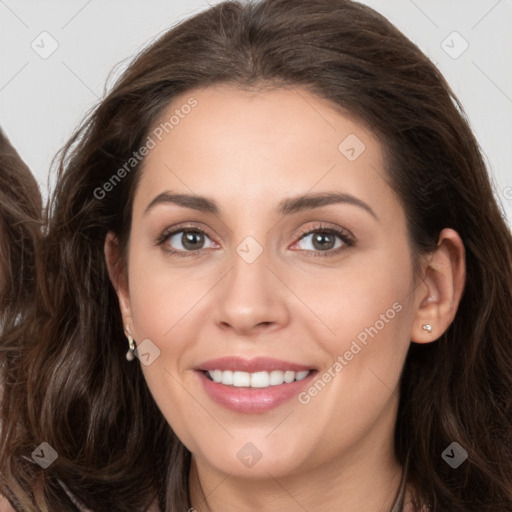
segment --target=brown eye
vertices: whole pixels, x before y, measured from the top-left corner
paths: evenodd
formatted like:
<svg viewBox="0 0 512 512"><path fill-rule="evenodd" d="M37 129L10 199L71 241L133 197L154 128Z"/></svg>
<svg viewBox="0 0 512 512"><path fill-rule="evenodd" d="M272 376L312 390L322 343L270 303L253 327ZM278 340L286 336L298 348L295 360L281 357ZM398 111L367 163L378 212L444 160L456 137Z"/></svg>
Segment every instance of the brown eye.
<svg viewBox="0 0 512 512"><path fill-rule="evenodd" d="M202 248L204 241L204 234L197 232L187 231L183 231L181 237L180 242L185 249L190 250L194 250Z"/></svg>
<svg viewBox="0 0 512 512"><path fill-rule="evenodd" d="M302 244L301 250L311 251L320 251L325 252L333 249L337 249L347 244L346 237L330 231L322 230L317 230L315 231L311 231L303 236L302 236L298 243Z"/></svg>
<svg viewBox="0 0 512 512"><path fill-rule="evenodd" d="M168 252L173 253L196 253L205 248L206 241L210 241L210 246L214 245L210 238L201 230L197 228L193 229L184 229L172 231L173 232L164 233L158 242L159 245L163 245Z"/></svg>
<svg viewBox="0 0 512 512"><path fill-rule="evenodd" d="M328 233L318 233L313 235L312 239L312 243L316 250L326 250L334 248L336 241L336 236L332 234Z"/></svg>

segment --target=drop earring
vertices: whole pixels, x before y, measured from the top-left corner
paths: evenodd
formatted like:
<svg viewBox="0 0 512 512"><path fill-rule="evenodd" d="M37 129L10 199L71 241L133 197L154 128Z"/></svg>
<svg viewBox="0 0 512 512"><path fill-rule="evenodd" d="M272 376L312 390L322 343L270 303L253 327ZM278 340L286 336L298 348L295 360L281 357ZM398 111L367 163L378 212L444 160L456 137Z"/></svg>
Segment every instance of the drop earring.
<svg viewBox="0 0 512 512"><path fill-rule="evenodd" d="M432 332L432 327L431 325L427 323L428 324L424 324L422 327L423 330L429 333Z"/></svg>
<svg viewBox="0 0 512 512"><path fill-rule="evenodd" d="M135 356L134 357L135 344L130 331L128 323L126 326L126 331L128 332L127 337L129 345L129 348L126 354L126 359L129 361L133 361Z"/></svg>

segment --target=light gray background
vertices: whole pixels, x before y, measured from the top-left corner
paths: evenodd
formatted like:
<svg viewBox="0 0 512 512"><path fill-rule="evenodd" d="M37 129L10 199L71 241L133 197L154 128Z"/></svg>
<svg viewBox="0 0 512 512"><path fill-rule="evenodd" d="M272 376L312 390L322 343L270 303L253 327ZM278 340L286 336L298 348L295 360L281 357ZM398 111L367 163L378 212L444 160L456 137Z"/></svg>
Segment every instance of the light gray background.
<svg viewBox="0 0 512 512"><path fill-rule="evenodd" d="M43 194L47 195L51 161L89 109L100 100L107 85L111 84L137 52L177 22L218 2L213 0L0 0L0 46L1 50L0 85L0 124L38 180ZM512 226L512 0L362 0L384 15L421 48L440 69L462 102L488 162L498 199L502 205ZM50 50L53 38L59 46L47 59L36 53ZM458 56L467 43L468 49ZM51 36L40 36L45 31Z"/></svg>

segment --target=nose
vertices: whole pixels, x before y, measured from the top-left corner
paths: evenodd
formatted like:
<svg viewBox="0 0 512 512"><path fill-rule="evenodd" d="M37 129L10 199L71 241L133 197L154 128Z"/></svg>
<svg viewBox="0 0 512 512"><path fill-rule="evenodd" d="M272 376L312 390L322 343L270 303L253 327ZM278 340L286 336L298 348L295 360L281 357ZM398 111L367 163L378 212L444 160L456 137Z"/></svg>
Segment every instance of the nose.
<svg viewBox="0 0 512 512"><path fill-rule="evenodd" d="M233 257L233 266L226 276L219 285L214 318L216 324L223 330L231 330L237 334L247 336L273 331L283 327L289 322L289 310L287 303L290 293L277 274L267 252L263 250L262 254L253 262L248 262L236 253Z"/></svg>

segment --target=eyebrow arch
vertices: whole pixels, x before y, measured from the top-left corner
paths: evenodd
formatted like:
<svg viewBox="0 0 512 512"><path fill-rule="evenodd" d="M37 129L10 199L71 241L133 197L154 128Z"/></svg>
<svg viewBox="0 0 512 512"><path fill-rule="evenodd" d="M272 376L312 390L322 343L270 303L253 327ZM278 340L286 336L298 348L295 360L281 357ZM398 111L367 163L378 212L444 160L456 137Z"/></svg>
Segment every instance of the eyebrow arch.
<svg viewBox="0 0 512 512"><path fill-rule="evenodd" d="M214 200L201 196L185 194L178 194L167 191L157 195L149 204L144 211L144 216L152 209L161 204L175 204L180 206L197 210L202 212L216 214L214 215L219 215L220 209Z"/></svg>
<svg viewBox="0 0 512 512"><path fill-rule="evenodd" d="M353 195L345 193L326 193L320 193L308 194L286 199L279 204L278 211L281 215L288 215L299 212L304 210L316 208L332 204L337 204L341 203L353 205L363 209L376 219L378 221L379 219L371 207L363 201Z"/></svg>
<svg viewBox="0 0 512 512"><path fill-rule="evenodd" d="M319 193L307 194L285 199L280 202L277 208L277 213L284 216L289 215L303 211L328 205L341 203L353 205L359 207L367 212L378 221L378 217L370 206L358 198L350 194L344 193L325 193ZM194 195L173 193L166 191L156 196L149 204L144 211L144 215L159 204L172 204L216 215L220 215L220 209L216 201L207 197Z"/></svg>

